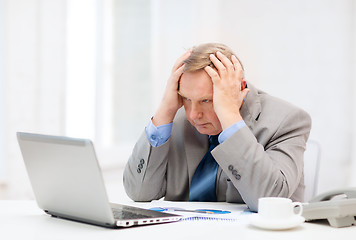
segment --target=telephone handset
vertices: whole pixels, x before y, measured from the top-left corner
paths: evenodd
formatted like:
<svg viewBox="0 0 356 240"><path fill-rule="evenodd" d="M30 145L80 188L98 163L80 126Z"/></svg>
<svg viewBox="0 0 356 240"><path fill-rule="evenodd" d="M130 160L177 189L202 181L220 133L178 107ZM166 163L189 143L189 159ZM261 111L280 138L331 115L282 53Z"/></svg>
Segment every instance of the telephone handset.
<svg viewBox="0 0 356 240"><path fill-rule="evenodd" d="M330 191L319 195L310 200L310 202L315 202L326 201L331 200L335 198L335 199L348 198L346 199L356 198L356 188L345 188L347 189L342 189L338 190Z"/></svg>
<svg viewBox="0 0 356 240"><path fill-rule="evenodd" d="M322 219L327 219L330 225L334 227L344 227L354 225L356 225L356 188L348 188L328 192L319 195L314 198L307 203L303 203L303 215L307 221L317 220Z"/></svg>

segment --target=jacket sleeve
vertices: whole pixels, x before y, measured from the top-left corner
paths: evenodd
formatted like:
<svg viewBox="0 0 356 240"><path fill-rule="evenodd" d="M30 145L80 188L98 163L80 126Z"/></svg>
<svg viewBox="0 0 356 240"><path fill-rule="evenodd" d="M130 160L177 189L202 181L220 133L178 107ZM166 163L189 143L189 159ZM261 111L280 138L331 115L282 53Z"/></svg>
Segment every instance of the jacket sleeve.
<svg viewBox="0 0 356 240"><path fill-rule="evenodd" d="M275 196L290 198L297 188L303 176L303 157L307 140L311 127L311 120L309 115L301 109L288 114L278 123L276 128L271 133L271 129L261 129L261 131L254 133L246 126L241 129L213 150L212 154L220 166L227 175L245 202L253 211L257 211L258 202L258 198L262 197ZM255 137L258 136L259 141Z"/></svg>
<svg viewBox="0 0 356 240"><path fill-rule="evenodd" d="M169 149L169 141L158 147L152 147L147 138L144 131L136 144L124 170L123 179L124 187L127 194L133 201L149 201L159 199L165 195L166 183L166 178L167 156Z"/></svg>

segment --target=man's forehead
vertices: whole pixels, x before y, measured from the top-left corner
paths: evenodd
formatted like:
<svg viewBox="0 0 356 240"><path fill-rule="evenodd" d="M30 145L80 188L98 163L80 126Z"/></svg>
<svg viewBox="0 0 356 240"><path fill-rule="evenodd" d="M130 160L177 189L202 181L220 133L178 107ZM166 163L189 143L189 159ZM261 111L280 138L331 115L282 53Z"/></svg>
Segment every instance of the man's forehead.
<svg viewBox="0 0 356 240"><path fill-rule="evenodd" d="M179 84L179 88L180 94L184 97L186 97L192 99L198 99L202 100L207 99L211 99L213 95L213 88L212 81L209 75L203 70L202 71L190 72L183 73L180 80Z"/></svg>
<svg viewBox="0 0 356 240"><path fill-rule="evenodd" d="M203 70L197 70L199 71L187 72L186 72L182 74L179 83L180 81L180 85L194 86L194 87L197 86L208 85L206 86L212 85L212 80L210 76Z"/></svg>
<svg viewBox="0 0 356 240"><path fill-rule="evenodd" d="M202 100L209 99L213 99L213 95L212 91L210 92L204 91L197 89L191 89L187 91L184 91L184 89L179 89L177 93L183 97L195 100Z"/></svg>

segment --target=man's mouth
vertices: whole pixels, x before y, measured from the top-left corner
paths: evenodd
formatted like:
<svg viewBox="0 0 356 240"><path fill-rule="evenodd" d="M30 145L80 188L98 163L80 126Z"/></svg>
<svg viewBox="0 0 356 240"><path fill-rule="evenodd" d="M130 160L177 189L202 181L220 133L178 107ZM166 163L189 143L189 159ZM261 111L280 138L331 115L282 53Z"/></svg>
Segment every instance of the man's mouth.
<svg viewBox="0 0 356 240"><path fill-rule="evenodd" d="M208 125L208 123L203 123L199 124L195 123L195 127L202 128L200 127L204 127Z"/></svg>

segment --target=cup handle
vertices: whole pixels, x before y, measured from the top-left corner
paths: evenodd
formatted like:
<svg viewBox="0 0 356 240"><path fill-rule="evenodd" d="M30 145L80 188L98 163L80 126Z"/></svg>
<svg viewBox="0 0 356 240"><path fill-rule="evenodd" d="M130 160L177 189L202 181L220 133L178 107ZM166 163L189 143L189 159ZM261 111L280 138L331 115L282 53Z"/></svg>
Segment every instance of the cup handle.
<svg viewBox="0 0 356 240"><path fill-rule="evenodd" d="M293 207L293 211L295 215L300 216L301 216L301 215L303 211L303 206L301 202L293 202L292 205ZM295 212L294 210L296 207L300 207L298 208L298 212Z"/></svg>

